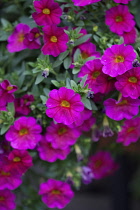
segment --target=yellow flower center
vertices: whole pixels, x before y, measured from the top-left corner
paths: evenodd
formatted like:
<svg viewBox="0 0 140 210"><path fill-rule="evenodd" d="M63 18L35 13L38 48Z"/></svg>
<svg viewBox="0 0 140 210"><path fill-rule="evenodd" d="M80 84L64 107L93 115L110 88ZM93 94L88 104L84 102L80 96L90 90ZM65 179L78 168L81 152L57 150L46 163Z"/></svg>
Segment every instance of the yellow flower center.
<svg viewBox="0 0 140 210"><path fill-rule="evenodd" d="M21 158L20 157L16 157L12 160L15 162L20 162L21 160Z"/></svg>
<svg viewBox="0 0 140 210"><path fill-rule="evenodd" d="M124 57L120 55L119 55L115 57L115 62L118 63L124 62Z"/></svg>
<svg viewBox="0 0 140 210"><path fill-rule="evenodd" d="M59 195L60 193L60 191L58 190L53 190L50 192L54 195Z"/></svg>
<svg viewBox="0 0 140 210"><path fill-rule="evenodd" d="M81 55L83 59L85 59L89 57L89 56L86 52L82 52Z"/></svg>
<svg viewBox="0 0 140 210"><path fill-rule="evenodd" d="M6 176L10 176L10 172L1 171L1 175Z"/></svg>
<svg viewBox="0 0 140 210"><path fill-rule="evenodd" d="M94 71L92 75L93 79L95 79L102 73L98 71L95 71L95 73Z"/></svg>
<svg viewBox="0 0 140 210"><path fill-rule="evenodd" d="M24 128L19 131L19 135L22 136L28 134L28 130L25 128Z"/></svg>
<svg viewBox="0 0 140 210"><path fill-rule="evenodd" d="M5 200L3 196L0 196L0 201L4 201Z"/></svg>
<svg viewBox="0 0 140 210"><path fill-rule="evenodd" d="M102 165L102 161L101 160L97 160L95 163L94 167L97 169L98 168Z"/></svg>
<svg viewBox="0 0 140 210"><path fill-rule="evenodd" d="M116 22L122 22L123 20L122 16L118 16L115 18Z"/></svg>
<svg viewBox="0 0 140 210"><path fill-rule="evenodd" d="M64 100L61 102L61 106L64 107L70 107L70 103L68 101Z"/></svg>
<svg viewBox="0 0 140 210"><path fill-rule="evenodd" d="M56 36L51 36L50 41L56 43L58 41Z"/></svg>
<svg viewBox="0 0 140 210"><path fill-rule="evenodd" d="M18 40L19 42L23 42L24 38L25 38L23 33L20 33L18 36Z"/></svg>
<svg viewBox="0 0 140 210"><path fill-rule="evenodd" d="M132 83L137 83L137 78L135 77L131 77L127 80Z"/></svg>
<svg viewBox="0 0 140 210"><path fill-rule="evenodd" d="M41 35L38 33L37 33L35 34L35 38L37 38Z"/></svg>
<svg viewBox="0 0 140 210"><path fill-rule="evenodd" d="M66 133L67 129L64 127L60 128L58 131L58 135L62 135L62 134Z"/></svg>
<svg viewBox="0 0 140 210"><path fill-rule="evenodd" d="M129 133L135 130L135 127L131 127L127 129L127 133Z"/></svg>
<svg viewBox="0 0 140 210"><path fill-rule="evenodd" d="M50 9L46 8L44 8L42 12L44 13L42 14L46 14L49 15L50 13Z"/></svg>
<svg viewBox="0 0 140 210"><path fill-rule="evenodd" d="M9 86L5 89L8 91L12 90L14 88L11 86Z"/></svg>
<svg viewBox="0 0 140 210"><path fill-rule="evenodd" d="M118 106L123 105L124 105L128 103L127 100L123 100L116 105L120 105Z"/></svg>

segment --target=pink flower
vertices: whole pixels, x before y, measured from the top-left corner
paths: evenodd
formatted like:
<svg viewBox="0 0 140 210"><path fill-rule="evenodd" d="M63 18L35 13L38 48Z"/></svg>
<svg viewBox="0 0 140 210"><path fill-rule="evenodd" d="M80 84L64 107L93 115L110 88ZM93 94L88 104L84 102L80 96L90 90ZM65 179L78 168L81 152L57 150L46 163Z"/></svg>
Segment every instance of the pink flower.
<svg viewBox="0 0 140 210"><path fill-rule="evenodd" d="M31 29L29 33L25 34L24 44L28 47L26 48L33 49L37 49L41 47L40 39L39 39L41 36L40 32L38 28L34 28L32 29Z"/></svg>
<svg viewBox="0 0 140 210"><path fill-rule="evenodd" d="M118 168L118 164L114 162L114 161L110 153L106 151L98 151L98 152L91 156L89 160L88 167L91 168L94 178L95 179L100 179L105 177L109 175L113 172Z"/></svg>
<svg viewBox="0 0 140 210"><path fill-rule="evenodd" d="M16 150L11 151L9 155L8 156L9 163L7 163L9 164L5 167L11 170L15 170L17 173L22 174L26 172L33 164L32 162L32 158L29 154L28 151L24 150L18 150L14 149Z"/></svg>
<svg viewBox="0 0 140 210"><path fill-rule="evenodd" d="M34 101L34 97L33 95L29 95L27 94L25 95L20 98L15 99L15 107L16 115L20 116L21 115L28 115L31 111L30 106L33 101Z"/></svg>
<svg viewBox="0 0 140 210"><path fill-rule="evenodd" d="M30 149L34 149L37 144L40 140L41 139L41 135L40 134L42 130L41 126L36 123L36 119L32 117L21 117L15 121L14 124L15 125L12 125L8 131L5 136L6 140L11 142L11 146L16 149L23 150Z"/></svg>
<svg viewBox="0 0 140 210"><path fill-rule="evenodd" d="M7 169L8 161L6 157L1 157L0 162L0 190L7 189L13 190L17 188L20 184L21 186L22 181L21 178L21 174L17 173L17 171L9 169L8 167Z"/></svg>
<svg viewBox="0 0 140 210"><path fill-rule="evenodd" d="M125 98L123 97L118 101L117 101L114 99L110 98L104 101L105 111L106 115L112 119L117 121L121 120L125 118L127 119L131 119L131 118L139 113L140 100L138 99L132 99L129 97Z"/></svg>
<svg viewBox="0 0 140 210"><path fill-rule="evenodd" d="M119 143L121 142L124 146L128 146L130 143L138 141L138 140L140 136L140 118L138 117L133 119L127 120L125 121L123 127L122 125L122 129L118 134L117 142Z"/></svg>
<svg viewBox="0 0 140 210"><path fill-rule="evenodd" d="M109 92L114 90L115 88L115 86L116 78L112 77L108 76L110 75L105 74L101 74L97 77L96 82L96 83L98 87L99 88L101 93L104 94L108 94Z"/></svg>
<svg viewBox="0 0 140 210"><path fill-rule="evenodd" d="M95 124L96 120L92 115L91 117L84 121L83 124L78 127L78 128L81 132L85 131L83 132L88 132L94 124Z"/></svg>
<svg viewBox="0 0 140 210"><path fill-rule="evenodd" d="M4 81L0 83L0 106L2 106L1 110L2 108L2 110L6 109L4 108L7 103L13 102L15 98L13 94L17 89L17 86L13 85L11 85L11 84L8 80L4 80Z"/></svg>
<svg viewBox="0 0 140 210"><path fill-rule="evenodd" d="M73 1L75 6L84 6L95 3L100 1L102 0L71 0Z"/></svg>
<svg viewBox="0 0 140 210"><path fill-rule="evenodd" d="M45 137L49 143L50 141L51 143L53 148L58 149L65 149L69 146L73 145L79 137L81 133L77 129L71 128L63 124L59 123L57 124L51 123L51 125L47 127L46 131L48 132L46 133Z"/></svg>
<svg viewBox="0 0 140 210"><path fill-rule="evenodd" d="M58 27L54 25L50 25L52 26L47 26L43 28L44 34L44 46L42 47L42 51L44 55L54 55L52 56L56 57L61 53L67 50L67 43L69 40L69 39L68 35L64 32L63 28Z"/></svg>
<svg viewBox="0 0 140 210"><path fill-rule="evenodd" d="M128 32L125 32L120 36L123 37L124 41L124 44L132 44L136 42L137 36L137 32L135 27L133 28L132 29L132 30Z"/></svg>
<svg viewBox="0 0 140 210"><path fill-rule="evenodd" d="M8 43L7 48L10 53L17 52L25 49L28 47L24 44L25 34L29 33L30 29L28 25L21 23L17 25L14 30L12 34L10 35L8 39Z"/></svg>
<svg viewBox="0 0 140 210"><path fill-rule="evenodd" d="M62 160L66 159L67 156L70 152L70 148L68 147L65 149L57 149L53 148L51 143L50 142L49 143L47 139L43 138L42 139L39 143L37 149L39 153L40 158L45 161L51 162L55 162L58 159Z"/></svg>
<svg viewBox="0 0 140 210"><path fill-rule="evenodd" d="M103 65L102 65L100 60L98 59L94 59L96 60L91 60L86 62L82 67L78 75L78 77L82 77L81 78L85 76L86 75L88 75L86 80L85 85L88 84L88 88L92 88L91 89L94 93L101 92L102 92L103 86L99 86L97 80L98 76L103 74L102 71L102 69Z"/></svg>
<svg viewBox="0 0 140 210"><path fill-rule="evenodd" d="M130 13L128 9L128 6L121 5L117 5L119 6L113 7L110 9L106 11L105 21L106 25L110 26L110 29L111 31L120 35L124 33L124 32L128 32L132 30L132 29L135 25L134 16L131 14Z"/></svg>
<svg viewBox="0 0 140 210"><path fill-rule="evenodd" d="M128 2L133 0L115 0L114 0L115 3L120 3L127 4L130 3Z"/></svg>
<svg viewBox="0 0 140 210"><path fill-rule="evenodd" d="M117 82L115 83L116 89L120 91L124 97L128 97L128 96L134 99L138 98L140 95L140 67L135 67L133 68L122 75L117 77Z"/></svg>
<svg viewBox="0 0 140 210"><path fill-rule="evenodd" d="M42 195L42 201L50 208L55 208L61 209L65 207L70 201L74 196L74 192L71 189L69 184L68 183L57 180L52 179L48 179L48 181L41 184L40 186L39 195Z"/></svg>
<svg viewBox="0 0 140 210"><path fill-rule="evenodd" d="M15 199L16 198L14 194L9 190L5 189L6 190L0 190L0 209L3 210L14 210L16 208Z"/></svg>
<svg viewBox="0 0 140 210"><path fill-rule="evenodd" d="M34 8L35 8L37 12L34 12L32 15L32 16L38 26L39 25L44 26L49 25L56 24L56 25L60 23L60 17L62 14L62 10L59 5L60 4L56 3L52 0L42 0L38 1L36 0L32 3L34 4Z"/></svg>
<svg viewBox="0 0 140 210"><path fill-rule="evenodd" d="M104 54L101 59L102 64L104 65L102 71L106 74L110 75L111 77L115 77L119 75L121 75L132 68L132 63L136 57L136 53L134 52L134 48L132 46L128 45L129 46L124 46L124 44L120 44L122 45L113 45L105 50Z"/></svg>
<svg viewBox="0 0 140 210"><path fill-rule="evenodd" d="M54 89L55 90L50 91L49 98L46 103L47 108L46 113L48 117L52 118L58 123L62 123L68 125L72 124L74 122L79 118L80 118L81 113L84 109L84 105L81 101L81 98L79 94L74 92L73 90L65 88L66 87L62 87L58 90Z"/></svg>

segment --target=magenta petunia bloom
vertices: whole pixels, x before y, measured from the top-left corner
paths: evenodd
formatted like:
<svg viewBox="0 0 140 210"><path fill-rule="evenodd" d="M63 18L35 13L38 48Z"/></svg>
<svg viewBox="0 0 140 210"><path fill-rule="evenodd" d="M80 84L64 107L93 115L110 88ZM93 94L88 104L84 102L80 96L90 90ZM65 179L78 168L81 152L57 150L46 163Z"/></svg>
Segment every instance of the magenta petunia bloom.
<svg viewBox="0 0 140 210"><path fill-rule="evenodd" d="M40 158L45 161L51 162L55 162L58 159L62 160L66 159L67 156L70 152L70 148L68 147L65 149L57 149L53 148L51 143L46 140L48 139L43 138L42 139L39 143L37 149L39 153Z"/></svg>
<svg viewBox="0 0 140 210"><path fill-rule="evenodd" d="M116 89L120 91L124 97L130 97L134 99L138 98L140 95L140 67L135 67L133 68L122 75L121 76L117 76L117 82L115 83Z"/></svg>
<svg viewBox="0 0 140 210"><path fill-rule="evenodd" d="M88 132L95 123L96 121L96 117L95 119L92 115L91 117L84 121L83 124L78 127L78 128L81 132L85 131L83 132Z"/></svg>
<svg viewBox="0 0 140 210"><path fill-rule="evenodd" d="M50 91L49 98L46 103L47 108L46 113L47 116L54 119L57 123L62 123L68 125L72 124L74 122L79 118L80 118L81 113L84 109L84 105L81 101L81 98L79 94L74 92L72 89L68 89L64 87L62 87L58 90L54 89L55 90Z"/></svg>
<svg viewBox="0 0 140 210"><path fill-rule="evenodd" d="M114 120L118 120L117 121L121 120L125 118L127 119L131 119L131 118L139 113L140 100L138 99L133 99L129 97L125 98L123 97L118 101L117 101L114 99L110 98L104 101L105 111L106 115L110 118Z"/></svg>
<svg viewBox="0 0 140 210"><path fill-rule="evenodd" d="M42 201L50 208L55 208L61 209L65 207L71 200L74 196L74 192L71 189L70 185L68 183L61 181L52 179L48 179L48 181L41 184L40 186L39 195L43 196L42 197Z"/></svg>
<svg viewBox="0 0 140 210"><path fill-rule="evenodd" d="M120 35L124 33L124 32L128 32L132 30L132 29L135 25L134 16L129 12L128 7L128 6L123 5L119 5L115 7L113 7L110 9L106 11L105 21L106 25L108 25L109 26L111 31Z"/></svg>
<svg viewBox="0 0 140 210"><path fill-rule="evenodd" d="M35 28L31 29L29 33L25 34L24 44L28 47L26 48L33 49L39 49L41 46L40 39L41 35L39 29L38 28Z"/></svg>
<svg viewBox="0 0 140 210"><path fill-rule="evenodd" d="M81 133L78 129L71 128L61 123L56 124L52 123L51 124L51 125L47 127L46 132L47 130L45 137L49 143L50 141L51 143L53 148L58 149L65 149L69 146L73 145L79 137Z"/></svg>
<svg viewBox="0 0 140 210"><path fill-rule="evenodd" d="M56 25L60 23L60 17L62 14L62 10L59 5L60 4L56 3L52 0L39 0L41 1L36 0L32 3L34 4L34 8L35 8L37 12L34 12L32 15L32 16L35 21L37 25L44 26L49 25L56 24Z"/></svg>
<svg viewBox="0 0 140 210"><path fill-rule="evenodd" d="M63 28L58 27L54 25L50 25L52 26L47 26L43 28L44 34L43 39L44 37L44 46L42 47L42 51L44 55L54 55L52 56L56 57L61 53L67 50L67 43L69 40L69 38L67 34L65 33Z"/></svg>
<svg viewBox="0 0 140 210"><path fill-rule="evenodd" d="M0 190L0 210L14 210L16 208L16 204L15 201L16 197L10 190L4 189L6 190Z"/></svg>
<svg viewBox="0 0 140 210"><path fill-rule="evenodd" d="M4 157L3 159L1 156L0 163L0 190L7 189L13 190L17 188L20 184L21 186L22 181L21 178L21 174L17 173L17 171L13 170L9 170L11 169L7 168L8 160Z"/></svg>
<svg viewBox="0 0 140 210"><path fill-rule="evenodd" d="M120 143L121 143L125 146L127 146L133 142L137 142L140 136L140 117L138 117L133 119L127 120L125 120L124 125L123 125L121 130L118 134L117 142Z"/></svg>
<svg viewBox="0 0 140 210"><path fill-rule="evenodd" d="M42 130L41 126L36 123L36 119L32 117L21 117L14 122L14 125L11 126L5 136L6 140L10 142L11 142L11 146L15 149L23 150L30 149L34 149L37 144L40 140L41 139L41 135L40 134Z"/></svg>
<svg viewBox="0 0 140 210"><path fill-rule="evenodd" d="M122 38L123 36L124 44L128 44L126 45L130 44L134 44L136 42L137 36L137 32L135 27L133 28L132 29L132 30L128 32L124 32L121 36Z"/></svg>
<svg viewBox="0 0 140 210"><path fill-rule="evenodd" d="M120 3L127 4L130 3L128 2L133 0L115 0L114 0L115 3Z"/></svg>
<svg viewBox="0 0 140 210"><path fill-rule="evenodd" d="M91 156L88 163L88 167L91 168L94 178L95 179L100 179L105 177L109 175L113 172L118 168L118 165L114 160L111 155L108 151L98 151L98 152Z"/></svg>
<svg viewBox="0 0 140 210"><path fill-rule="evenodd" d="M15 106L16 116L24 115L28 115L31 111L30 106L33 101L34 101L34 97L33 95L29 95L27 94L25 95L20 98L16 98L14 104Z"/></svg>
<svg viewBox="0 0 140 210"><path fill-rule="evenodd" d="M8 39L8 43L7 48L10 53L17 52L18 52L27 48L27 47L24 43L25 36L28 32L29 34L30 29L28 25L21 23L19 24L15 27L15 28L13 32L9 37Z"/></svg>
<svg viewBox="0 0 140 210"><path fill-rule="evenodd" d="M106 49L103 56L102 55L101 61L104 66L103 65L102 71L106 74L110 75L111 77L115 77L119 75L121 75L132 68L132 63L136 58L136 54L133 47L129 45L128 46L124 46L124 44L120 44L122 45L113 45L109 48Z"/></svg>
<svg viewBox="0 0 140 210"><path fill-rule="evenodd" d="M3 107L2 109L4 109L4 107L2 106L4 106L8 103L13 102L15 98L13 94L17 89L17 86L13 85L11 85L11 84L8 80L4 80L4 81L0 83L0 106Z"/></svg>
<svg viewBox="0 0 140 210"><path fill-rule="evenodd" d="M115 77L111 77L108 75L103 73L99 75L96 80L96 83L99 89L102 94L108 94L109 92L114 90L115 89L115 85L116 79Z"/></svg>
<svg viewBox="0 0 140 210"><path fill-rule="evenodd" d="M96 60L91 60L86 62L82 67L78 75L78 77L82 78L83 77L86 75L88 75L86 80L85 85L88 84L88 88L92 88L91 89L94 93L101 92L102 92L103 86L99 86L97 80L97 79L99 76L99 75L103 74L102 71L103 64L102 66L100 59L94 59Z"/></svg>
<svg viewBox="0 0 140 210"><path fill-rule="evenodd" d="M7 166L5 167L11 170L15 170L17 173L22 174L26 172L33 164L32 162L32 158L29 154L28 151L24 150L18 150L14 149L16 150L11 151L8 156L8 160L9 162Z"/></svg>
<svg viewBox="0 0 140 210"><path fill-rule="evenodd" d="M100 1L102 0L71 0L73 1L75 6L84 6L89 5Z"/></svg>

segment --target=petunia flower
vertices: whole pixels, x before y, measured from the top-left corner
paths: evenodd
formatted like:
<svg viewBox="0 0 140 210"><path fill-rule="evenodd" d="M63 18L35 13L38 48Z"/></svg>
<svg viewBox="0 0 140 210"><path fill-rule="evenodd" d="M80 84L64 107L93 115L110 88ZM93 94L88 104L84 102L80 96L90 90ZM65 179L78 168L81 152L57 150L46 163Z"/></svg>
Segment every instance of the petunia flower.
<svg viewBox="0 0 140 210"><path fill-rule="evenodd" d="M39 49L41 46L40 39L41 35L39 29L38 28L35 28L31 29L29 33L25 34L24 44L28 47L26 48L33 49Z"/></svg>
<svg viewBox="0 0 140 210"><path fill-rule="evenodd" d="M50 208L56 208L54 207L61 209L63 208L70 202L74 195L74 193L71 189L70 185L68 183L61 181L53 179L48 179L48 181L41 184L40 186L39 195L43 196L42 197L42 201Z"/></svg>
<svg viewBox="0 0 140 210"><path fill-rule="evenodd" d="M46 55L54 55L52 56L56 57L61 53L67 50L67 44L69 40L69 38L67 34L65 33L63 28L58 27L54 25L50 25L52 26L47 26L43 28L44 36L43 35L44 45L41 50L42 50L43 54Z"/></svg>
<svg viewBox="0 0 140 210"><path fill-rule="evenodd" d="M84 105L81 101L81 98L79 94L74 92L73 90L65 88L66 87L62 87L58 90L54 89L55 90L50 91L48 100L47 100L46 104L47 108L46 113L48 117L52 118L58 123L62 123L68 125L72 124L74 122L79 118L80 118L81 113L84 109Z"/></svg>
<svg viewBox="0 0 140 210"><path fill-rule="evenodd" d="M15 121L13 126L12 124L11 126L7 132L5 136L6 140L10 142L11 142L11 146L15 149L23 150L30 149L34 149L37 144L41 139L41 135L40 134L42 130L41 126L36 123L36 119L32 117L21 117Z"/></svg>
<svg viewBox="0 0 140 210"><path fill-rule="evenodd" d="M115 84L116 89L120 91L124 97L130 97L134 99L138 98L140 95L140 67L135 67L125 73L123 75L119 76L116 77L117 81Z"/></svg>
<svg viewBox="0 0 140 210"><path fill-rule="evenodd" d="M0 209L3 210L14 210L16 207L15 199L16 197L10 190L6 189L4 190L0 190Z"/></svg>
<svg viewBox="0 0 140 210"><path fill-rule="evenodd" d="M100 179L105 177L109 175L113 172L118 168L118 164L115 162L110 153L111 152L105 151L98 151L98 152L91 156L88 163L88 166L92 171L94 178L95 179Z"/></svg>
<svg viewBox="0 0 140 210"><path fill-rule="evenodd" d="M24 43L25 36L28 32L29 34L30 28L28 25L21 23L19 23L15 28L12 34L10 35L8 39L8 43L7 48L10 53L17 52L18 52L27 48L27 47Z"/></svg>
<svg viewBox="0 0 140 210"><path fill-rule="evenodd" d="M84 6L89 5L100 1L102 0L71 0L73 1L75 6Z"/></svg>
<svg viewBox="0 0 140 210"><path fill-rule="evenodd" d="M120 44L122 45L113 45L105 50L104 54L101 59L101 63L104 65L102 69L102 71L106 74L107 74L112 77L117 77L115 76L121 75L132 68L133 67L132 63L136 58L136 54L133 47L129 45L128 46L124 46L124 44Z"/></svg>
<svg viewBox="0 0 140 210"><path fill-rule="evenodd" d="M132 30L128 32L124 32L121 36L122 38L123 36L124 44L128 44L126 45L130 44L134 44L136 42L137 36L137 32L135 27L133 28L132 29Z"/></svg>
<svg viewBox="0 0 140 210"><path fill-rule="evenodd" d="M131 119L131 118L139 113L140 100L138 99L133 99L129 97L125 98L123 97L118 101L114 100L116 99L108 98L108 99L104 101L105 111L106 115L110 118L114 120L118 120L117 121L121 120L125 118L127 119Z"/></svg>
<svg viewBox="0 0 140 210"><path fill-rule="evenodd" d="M130 2L128 1L133 1L131 0L114 0L115 4L116 3L128 4Z"/></svg>
<svg viewBox="0 0 140 210"><path fill-rule="evenodd" d="M124 33L124 32L128 32L132 30L132 27L133 29L135 25L134 16L129 12L128 7L129 6L122 5L118 5L118 6L110 8L110 9L106 11L105 21L106 25L108 25L109 26L111 31L120 35Z"/></svg>
<svg viewBox="0 0 140 210"><path fill-rule="evenodd" d="M1 110L5 110L5 105L8 103L13 102L15 98L13 93L17 90L17 86L16 85L12 85L8 80L4 80L4 81L0 83L0 104Z"/></svg>
<svg viewBox="0 0 140 210"><path fill-rule="evenodd" d="M36 0L32 3L34 4L34 8L36 9L36 12L33 13L32 16L35 21L37 25L42 26L50 25L55 24L56 24L56 25L60 23L60 17L62 14L62 10L59 5L60 4L56 3L52 0L39 0L41 1Z"/></svg>
<svg viewBox="0 0 140 210"><path fill-rule="evenodd" d="M46 138L48 142L51 142L53 148L58 149L65 149L69 146L73 145L79 137L81 133L80 131L79 133L79 130L75 128L71 128L61 123L56 124L52 123L51 124L51 125L47 127L46 132L45 138Z"/></svg>

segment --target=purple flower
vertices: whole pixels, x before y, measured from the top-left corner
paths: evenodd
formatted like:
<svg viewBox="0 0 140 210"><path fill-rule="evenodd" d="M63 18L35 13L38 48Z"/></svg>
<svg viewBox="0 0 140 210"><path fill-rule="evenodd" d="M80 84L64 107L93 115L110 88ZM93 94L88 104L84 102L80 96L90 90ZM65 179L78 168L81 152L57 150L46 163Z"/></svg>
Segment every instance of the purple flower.
<svg viewBox="0 0 140 210"><path fill-rule="evenodd" d="M53 148L51 143L49 142L44 138L42 138L42 139L39 143L37 149L39 153L40 158L45 161L51 162L55 162L58 159L62 160L66 159L67 156L70 152L70 148L68 147L65 149L57 149Z"/></svg>
<svg viewBox="0 0 140 210"><path fill-rule="evenodd" d="M136 58L136 54L133 47L129 45L128 46L124 46L124 44L120 44L122 45L113 45L105 50L104 54L101 59L102 64L104 65L102 71L106 74L110 75L111 77L115 77L119 75L121 75L132 68L132 63Z"/></svg>
<svg viewBox="0 0 140 210"><path fill-rule="evenodd" d="M49 98L46 103L47 108L46 113L48 117L53 118L58 123L62 123L68 125L69 125L76 121L80 118L81 113L84 109L84 105L81 101L81 98L79 94L74 92L72 89L68 89L64 87L62 87L58 90L55 89L49 92Z"/></svg>
<svg viewBox="0 0 140 210"><path fill-rule="evenodd" d="M131 14L130 13L128 9L128 6L120 5L118 5L118 6L110 8L110 9L106 11L105 22L106 24L110 26L110 30L113 32L118 34L119 35L123 34L125 32L130 32L135 25L134 16Z"/></svg>
<svg viewBox="0 0 140 210"><path fill-rule="evenodd" d="M16 208L15 199L16 198L14 194L9 190L5 189L6 190L0 190L0 209L3 210L14 210Z"/></svg>
<svg viewBox="0 0 140 210"><path fill-rule="evenodd" d="M131 119L133 116L137 115L139 111L140 101L139 99L132 99L129 97L126 98L122 97L119 101L117 101L114 99L110 98L104 101L105 111L106 115L112 119L117 121L121 120L125 118L127 119Z"/></svg>
<svg viewBox="0 0 140 210"><path fill-rule="evenodd" d="M73 145L79 137L81 133L80 131L79 133L79 130L75 128L71 128L65 125L60 123L58 124L51 123L51 125L47 127L46 132L47 130L45 137L49 143L50 141L51 143L53 148L56 149L65 149L69 146Z"/></svg>
<svg viewBox="0 0 140 210"><path fill-rule="evenodd" d="M33 49L39 49L41 46L40 39L41 35L39 29L38 28L35 28L31 29L29 33L25 34L24 44L28 47L26 48Z"/></svg>
<svg viewBox="0 0 140 210"><path fill-rule="evenodd" d="M56 25L60 23L60 17L62 14L62 10L59 5L60 4L56 3L52 0L42 0L38 1L36 0L32 3L34 4L34 8L35 8L37 12L34 12L32 15L32 16L35 21L37 25L42 25L40 26L44 25L43 26L56 24Z"/></svg>
<svg viewBox="0 0 140 210"><path fill-rule="evenodd" d="M16 52L26 49L27 47L24 43L25 36L28 32L29 34L30 29L28 25L21 23L19 24L18 24L15 28L13 32L9 37L8 39L8 43L7 48L10 53Z"/></svg>
<svg viewBox="0 0 140 210"><path fill-rule="evenodd" d="M95 3L100 1L102 0L71 0L73 1L75 6L84 6Z"/></svg>
<svg viewBox="0 0 140 210"><path fill-rule="evenodd" d="M92 180L94 177L92 170L87 166L83 166L82 169L81 174L83 183L86 184L88 184L92 182Z"/></svg>
<svg viewBox="0 0 140 210"><path fill-rule="evenodd" d="M56 208L54 207L61 209L65 207L71 200L74 196L74 192L71 189L69 184L68 183L57 180L52 179L48 179L48 181L41 184L40 186L39 195L43 196L42 197L42 201L50 208Z"/></svg>
<svg viewBox="0 0 140 210"><path fill-rule="evenodd" d="M40 132L41 134L42 129L41 126L36 123L36 119L32 117L21 117L14 122L14 125L11 126L5 136L6 140L11 142L11 146L16 149L23 150L30 149L34 149L39 141L40 141L41 137Z"/></svg>
<svg viewBox="0 0 140 210"><path fill-rule="evenodd" d="M4 108L0 108L3 110L5 109L4 106L8 103L13 102L15 98L13 94L17 89L17 86L13 85L11 85L11 84L8 80L4 80L4 81L0 83L0 106Z"/></svg>

